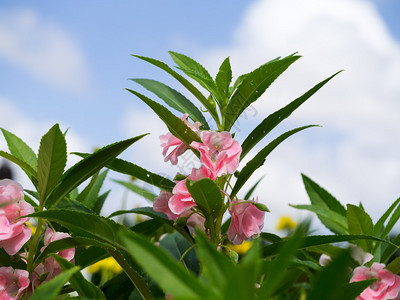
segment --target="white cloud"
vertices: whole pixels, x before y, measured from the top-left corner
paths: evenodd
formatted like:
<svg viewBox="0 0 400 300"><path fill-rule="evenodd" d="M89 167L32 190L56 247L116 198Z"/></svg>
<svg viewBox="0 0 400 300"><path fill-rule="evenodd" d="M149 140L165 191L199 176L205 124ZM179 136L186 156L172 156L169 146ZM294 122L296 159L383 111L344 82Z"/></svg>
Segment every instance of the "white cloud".
<svg viewBox="0 0 400 300"><path fill-rule="evenodd" d="M32 76L42 81L64 90L83 92L88 83L88 71L83 54L75 39L53 22L45 21L33 10L8 11L3 11L0 11L0 59L16 65L27 72Z"/></svg>
<svg viewBox="0 0 400 300"><path fill-rule="evenodd" d="M323 129L310 129L285 142L271 156L257 174L268 173L262 184L257 190L260 199L272 209L271 218L275 220L277 216L288 212L287 203L308 203L299 172L303 172L323 186L344 203L357 203L361 201L376 220L399 195L400 165L399 148L400 120L398 116L400 109L400 86L397 81L400 76L400 45L390 35L380 15L370 2L362 0L261 0L255 2L247 11L235 32L231 45L206 52L200 60L205 66L213 66L214 73L225 57L230 56L235 76L248 72L271 59L298 51L303 57L273 84L265 96L254 105L258 112L257 121L300 95L317 83L340 69L346 70L324 87L287 120L284 124L291 127L314 123L323 125ZM273 223L267 222L267 229L272 229ZM292 214L298 213L290 209Z"/></svg>

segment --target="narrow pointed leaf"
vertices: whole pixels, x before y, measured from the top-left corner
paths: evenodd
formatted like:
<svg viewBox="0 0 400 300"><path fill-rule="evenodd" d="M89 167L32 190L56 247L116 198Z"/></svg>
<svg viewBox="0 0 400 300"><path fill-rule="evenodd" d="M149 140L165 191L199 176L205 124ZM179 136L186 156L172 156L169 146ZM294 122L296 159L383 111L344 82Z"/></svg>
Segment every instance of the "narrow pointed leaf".
<svg viewBox="0 0 400 300"><path fill-rule="evenodd" d="M224 60L224 61L221 65L218 73L215 80L219 95L220 95L222 103L220 103L220 107L223 108L225 107L228 101L229 95L229 87L232 80L232 72L229 57Z"/></svg>
<svg viewBox="0 0 400 300"><path fill-rule="evenodd" d="M193 59L187 56L173 51L169 51L170 55L179 68L181 70L188 76L195 80L212 95L218 101L220 97L215 83L213 79L205 68L199 63Z"/></svg>
<svg viewBox="0 0 400 300"><path fill-rule="evenodd" d="M62 288L65 284L73 275L79 271L79 267L74 267L58 275L54 278L47 282L42 284L37 288L36 287L34 294L28 299L33 300L51 300L55 299L58 294L61 290Z"/></svg>
<svg viewBox="0 0 400 300"><path fill-rule="evenodd" d="M57 123L42 137L40 144L38 155L38 185L40 200L42 203L57 184L58 184L65 168L67 159L65 138Z"/></svg>
<svg viewBox="0 0 400 300"><path fill-rule="evenodd" d="M210 294L207 288L200 283L194 275L184 270L184 268L163 250L159 248L144 238L132 232L120 233L121 238L124 242L128 252L149 275L169 294L178 299L207 299Z"/></svg>
<svg viewBox="0 0 400 300"><path fill-rule="evenodd" d="M249 190L246 194L244 198L242 199L246 200L250 200L250 198L256 188L261 181L265 176L265 175L261 177Z"/></svg>
<svg viewBox="0 0 400 300"><path fill-rule="evenodd" d="M201 142L199 136L185 124L182 120L171 113L168 109L154 101L139 93L133 90L127 89L130 92L138 97L150 107L159 117L166 125L171 133L189 147L191 142L196 141Z"/></svg>
<svg viewBox="0 0 400 300"><path fill-rule="evenodd" d="M285 119L289 117L291 114L293 112L313 95L323 86L340 72L340 71L326 79L316 85L311 89L301 96L294 100L289 104L273 113L266 118L250 133L242 144L242 148L241 159L243 159L250 150L273 129Z"/></svg>
<svg viewBox="0 0 400 300"><path fill-rule="evenodd" d="M85 279L81 272L75 272L69 280L70 283L80 297L84 298L93 299L106 299L103 293L98 286L97 286ZM55 254L50 255L53 257L61 268L63 272L65 272L75 267L76 266L62 257Z"/></svg>
<svg viewBox="0 0 400 300"><path fill-rule="evenodd" d="M22 160L7 152L1 151L0 149L0 156L3 157L11 162L15 163L17 165L23 169L34 185L37 186L37 173L29 164Z"/></svg>
<svg viewBox="0 0 400 300"><path fill-rule="evenodd" d="M397 200L392 203L392 204L385 212L377 222L374 227L374 235L378 235L380 231L384 228L384 225L390 215L400 202L400 198L397 199ZM381 236L379 237L385 238L385 236Z"/></svg>
<svg viewBox="0 0 400 300"><path fill-rule="evenodd" d="M189 100L183 95L177 91L166 85L160 82L154 80L144 79L130 79L139 84L156 95L161 99L168 105L178 111L182 113L188 113L192 120L200 122L205 130L209 129L207 122L203 115L197 107Z"/></svg>
<svg viewBox="0 0 400 300"><path fill-rule="evenodd" d="M301 56L291 55L281 59L272 61L263 65L249 74L247 74L232 96L225 110L225 124L224 129L229 131L237 119L247 107L257 100L280 74L284 72L288 67Z"/></svg>
<svg viewBox="0 0 400 300"><path fill-rule="evenodd" d="M119 180L112 180L115 182L122 185L123 186L133 192L152 202L153 202L157 195L131 182L127 182Z"/></svg>
<svg viewBox="0 0 400 300"><path fill-rule="evenodd" d="M147 134L139 136L109 145L84 158L68 170L65 173L59 185L55 190L55 191L49 198L46 203L46 207L49 208L55 205L65 197L70 192L91 176L97 172L113 160L127 148L135 142L139 140Z"/></svg>
<svg viewBox="0 0 400 300"><path fill-rule="evenodd" d="M371 218L364 210L357 206L348 203L347 208L347 216L348 230L349 234L358 234L373 235L373 223ZM355 243L362 248L366 252L372 253L372 240L360 240Z"/></svg>
<svg viewBox="0 0 400 300"><path fill-rule="evenodd" d="M105 179L108 173L108 169L99 175L94 182L91 189L87 192L86 196L83 200L82 203L90 209L94 208L96 203L99 196L100 190L102 187Z"/></svg>
<svg viewBox="0 0 400 300"><path fill-rule="evenodd" d="M12 133L2 128L1 129L1 130L6 140L10 153L21 160L28 164L31 168L37 172L37 157L33 150L23 141L18 137Z"/></svg>
<svg viewBox="0 0 400 300"><path fill-rule="evenodd" d="M238 178L232 190L230 197L233 198L246 182L254 172L257 169L264 164L266 157L282 142L292 135L298 132L308 128L318 126L316 125L309 125L294 129L283 134L278 137L271 142L266 146L251 160L247 163L245 167L241 170Z"/></svg>
<svg viewBox="0 0 400 300"><path fill-rule="evenodd" d="M134 55L133 56L152 64L165 71L177 80L189 91L201 102L213 117L216 120L218 120L218 115L215 109L211 106L210 106L209 102L205 96L192 84L185 78L178 73L176 72L172 69L166 64L160 61L150 58L142 56Z"/></svg>

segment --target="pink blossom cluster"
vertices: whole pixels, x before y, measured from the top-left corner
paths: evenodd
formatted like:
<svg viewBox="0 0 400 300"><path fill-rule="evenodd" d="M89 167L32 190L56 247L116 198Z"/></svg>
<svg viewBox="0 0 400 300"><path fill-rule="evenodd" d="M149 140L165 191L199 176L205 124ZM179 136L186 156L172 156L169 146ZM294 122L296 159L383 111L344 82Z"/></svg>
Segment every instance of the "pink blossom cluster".
<svg viewBox="0 0 400 300"><path fill-rule="evenodd" d="M9 255L13 255L17 253L30 238L32 233L30 229L25 224L30 218L20 218L26 215L33 213L34 211L33 207L24 200L24 194L22 186L16 182L9 179L0 180L0 247L4 249Z"/></svg>
<svg viewBox="0 0 400 300"><path fill-rule="evenodd" d="M219 177L230 174L234 174L238 167L240 156L242 150L240 144L234 140L229 132L200 131L201 123L190 124L187 119L188 114L184 114L182 118L186 125L200 137L201 142L191 142L190 147L196 150L200 153L200 160L201 166L198 168L193 168L187 179L195 181L205 178L208 178L215 181ZM186 187L186 179L183 180L177 181L172 193L161 191L160 195L155 198L153 206L155 211L164 213L169 219L176 220L180 217L188 217L187 225L194 227L200 227L204 228L204 217L193 211L196 204ZM259 234L263 226L264 213L249 201L240 202L234 199L230 211L232 219L228 234L230 241L234 243L239 244L246 240ZM188 148L183 142L170 133L160 136L161 144L166 161L171 161L172 164L178 164L178 157L184 153ZM170 148L173 148L171 152L167 154Z"/></svg>
<svg viewBox="0 0 400 300"><path fill-rule="evenodd" d="M51 257L47 257L44 262L39 264L34 270L31 275L31 289L33 290L41 283L40 279L41 280L45 274L45 283L62 272L61 268L55 260ZM55 232L51 229L47 228L45 232L44 239L44 245L41 249L42 253L51 242L71 237L68 233L60 232ZM75 254L75 248L71 248L60 251L56 254L60 256L67 260L72 262L74 258Z"/></svg>
<svg viewBox="0 0 400 300"><path fill-rule="evenodd" d="M0 299L2 300L21 299L21 297L24 292L28 287L30 282L29 279L29 273L25 270L14 269L11 267L0 267Z"/></svg>
<svg viewBox="0 0 400 300"><path fill-rule="evenodd" d="M359 300L400 300L400 276L394 274L385 268L384 264L377 263L373 263L370 268L363 266L358 267L354 270L353 275L350 282L356 282L375 278L377 280L360 294L357 298Z"/></svg>

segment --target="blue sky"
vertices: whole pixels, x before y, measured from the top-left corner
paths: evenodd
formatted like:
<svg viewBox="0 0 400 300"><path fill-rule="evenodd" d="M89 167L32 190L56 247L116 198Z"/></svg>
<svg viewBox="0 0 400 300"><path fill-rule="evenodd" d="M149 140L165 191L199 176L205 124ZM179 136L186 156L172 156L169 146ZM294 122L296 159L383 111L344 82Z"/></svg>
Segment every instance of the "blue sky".
<svg viewBox="0 0 400 300"><path fill-rule="evenodd" d="M246 133L271 112L304 92L318 82L341 69L346 70L281 127L282 130L311 123L323 124L323 128L299 134L276 151L267 164L260 169L253 181L266 172L263 186L259 188L260 200L276 212L275 216L286 212L288 203L303 203L307 201L299 174L304 172L329 190L344 203L357 203L362 200L375 219L384 208L375 210L377 200L387 205L400 195L398 184L400 177L400 142L395 138L400 133L398 115L400 108L400 26L399 22L400 2L396 0L304 0L198 1L112 1L2 1L0 5L0 108L0 126L19 135L36 149L41 135L56 122L69 129L69 151L85 151L146 132L153 132L152 136L134 147L125 154L125 158L170 177L179 170L163 163L157 137L167 130L153 113L123 88L129 87L144 92L127 78L149 78L163 81L179 89L178 85L156 68L130 56L136 54L152 57L173 64L167 52L173 50L193 57L211 70L212 76L225 56L231 56L234 75L238 76L279 55L286 55L297 51L304 56L283 78L278 80L264 100L254 106L254 114L242 118L237 137L242 141ZM0 139L0 149L5 149L4 140ZM298 212L291 210L290 214L298 216Z"/></svg>

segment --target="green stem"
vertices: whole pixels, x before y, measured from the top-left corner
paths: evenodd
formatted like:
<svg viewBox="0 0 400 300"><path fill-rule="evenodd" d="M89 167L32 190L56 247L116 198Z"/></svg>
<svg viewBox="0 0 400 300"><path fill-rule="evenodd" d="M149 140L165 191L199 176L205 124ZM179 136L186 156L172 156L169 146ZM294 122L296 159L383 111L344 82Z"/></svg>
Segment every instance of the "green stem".
<svg viewBox="0 0 400 300"><path fill-rule="evenodd" d="M145 281L128 263L120 252L115 250L109 249L107 249L107 251L118 263L123 269L132 282L135 286L139 292L143 299L148 300L153 299L153 297L150 290Z"/></svg>
<svg viewBox="0 0 400 300"><path fill-rule="evenodd" d="M36 253L36 249L39 237L41 233L41 228L43 225L43 220L42 218L38 218L38 221L35 233L33 238L29 245L29 252L27 260L27 270L30 274L33 270L33 267L32 269L33 264L34 254ZM43 207L39 206L38 208L38 212L42 211L43 209Z"/></svg>

